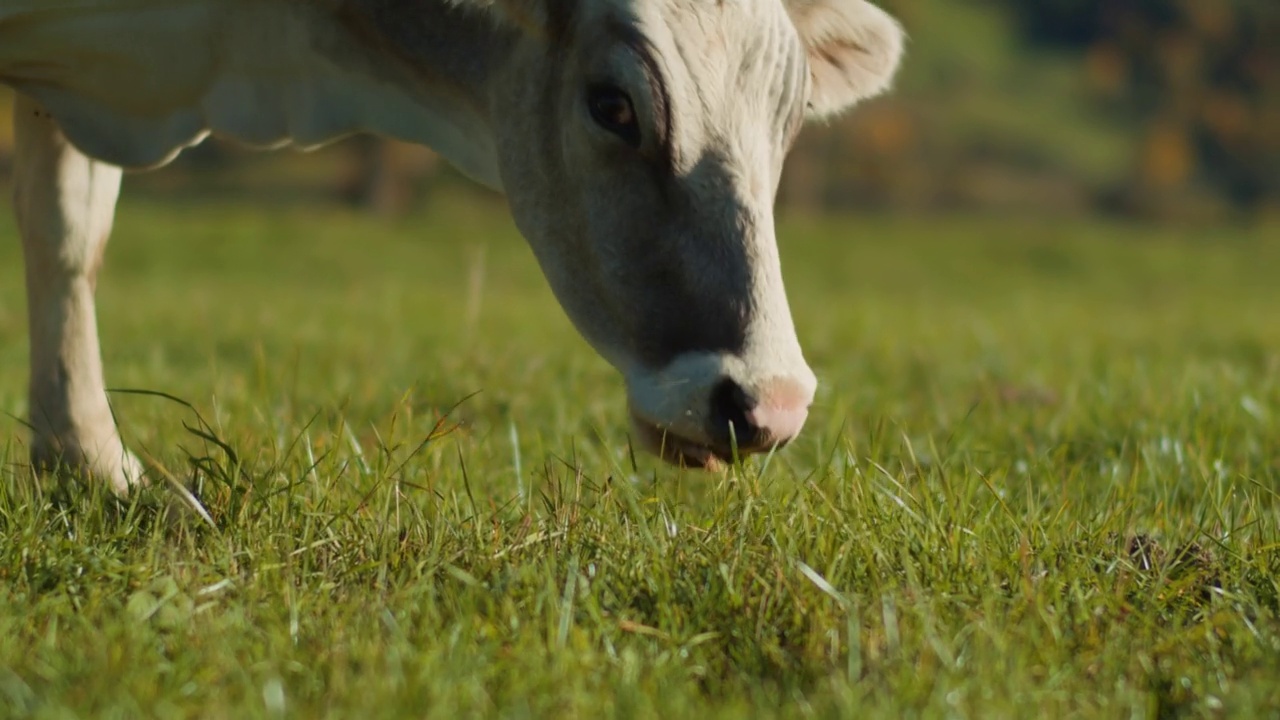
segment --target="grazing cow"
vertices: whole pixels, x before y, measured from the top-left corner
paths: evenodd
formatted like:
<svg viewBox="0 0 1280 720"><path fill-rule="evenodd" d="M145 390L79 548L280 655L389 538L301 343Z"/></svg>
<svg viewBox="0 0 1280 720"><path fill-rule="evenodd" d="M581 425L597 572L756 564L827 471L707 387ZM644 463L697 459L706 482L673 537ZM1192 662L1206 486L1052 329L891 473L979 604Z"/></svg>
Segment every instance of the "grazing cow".
<svg viewBox="0 0 1280 720"><path fill-rule="evenodd" d="M904 40L897 22L865 0L0 0L0 81L17 89L15 206L24 249L31 338L30 415L33 460L39 467L60 461L123 492L143 477L140 464L122 445L105 396L93 296L124 168L156 168L211 132L256 146L315 146L355 132L372 132L430 145L474 180L506 192L517 225L530 244L556 296L581 333L624 376L638 440L670 461L702 467L785 443L801 430L817 384L797 341L785 296L771 211L785 155L806 119L827 117L889 86Z"/></svg>

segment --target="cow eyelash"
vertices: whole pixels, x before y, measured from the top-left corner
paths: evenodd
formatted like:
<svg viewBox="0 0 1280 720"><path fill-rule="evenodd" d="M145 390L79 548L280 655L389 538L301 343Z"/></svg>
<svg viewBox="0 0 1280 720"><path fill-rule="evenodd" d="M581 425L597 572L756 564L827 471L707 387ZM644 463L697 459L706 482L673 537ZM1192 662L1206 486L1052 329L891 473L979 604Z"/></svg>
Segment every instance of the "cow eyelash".
<svg viewBox="0 0 1280 720"><path fill-rule="evenodd" d="M641 138L638 119L634 104L627 93L615 85L604 83L588 85L586 98L587 108L594 122L603 129L617 136L633 148L640 148Z"/></svg>

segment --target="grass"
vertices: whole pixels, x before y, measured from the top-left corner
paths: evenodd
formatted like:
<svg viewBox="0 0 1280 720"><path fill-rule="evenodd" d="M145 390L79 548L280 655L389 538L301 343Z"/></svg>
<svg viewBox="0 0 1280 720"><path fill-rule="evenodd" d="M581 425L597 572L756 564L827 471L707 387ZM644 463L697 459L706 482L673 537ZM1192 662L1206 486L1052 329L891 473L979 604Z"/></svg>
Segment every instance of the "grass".
<svg viewBox="0 0 1280 720"><path fill-rule="evenodd" d="M629 455L620 381L573 333L499 205L446 194L421 215L391 224L312 204L126 200L99 290L109 383L183 398L118 392L112 396L127 441L196 491L213 523L167 513L163 489L118 504L98 489L29 476L20 422L7 419L0 490L0 716L9 717L1071 717L1276 717L1280 703L1280 322L1280 243L1274 228L1184 230L979 219L788 219L780 229L792 308L823 388L805 437L787 450L720 475L684 473ZM25 325L18 246L6 215L0 231L0 411L25 414Z"/></svg>

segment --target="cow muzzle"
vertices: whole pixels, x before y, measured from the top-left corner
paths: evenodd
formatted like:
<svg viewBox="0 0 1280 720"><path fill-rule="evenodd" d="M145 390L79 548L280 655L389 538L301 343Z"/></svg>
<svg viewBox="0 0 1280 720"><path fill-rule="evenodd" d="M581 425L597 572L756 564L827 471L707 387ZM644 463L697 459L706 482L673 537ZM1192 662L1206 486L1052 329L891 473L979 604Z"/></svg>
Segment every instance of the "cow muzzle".
<svg viewBox="0 0 1280 720"><path fill-rule="evenodd" d="M784 446L798 436L804 426L816 389L816 380L808 366L802 364L791 374L773 373L754 381L732 362L716 362L712 368L706 364L683 362L657 376L633 384L630 393L632 426L640 446L669 462L689 467L716 470L734 459Z"/></svg>

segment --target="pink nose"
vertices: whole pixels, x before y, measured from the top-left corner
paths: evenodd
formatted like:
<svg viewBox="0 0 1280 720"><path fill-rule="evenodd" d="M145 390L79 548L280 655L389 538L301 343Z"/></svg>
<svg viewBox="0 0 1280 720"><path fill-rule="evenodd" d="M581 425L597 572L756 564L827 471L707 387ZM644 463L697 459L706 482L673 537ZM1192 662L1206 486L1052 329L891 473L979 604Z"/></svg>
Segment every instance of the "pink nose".
<svg viewBox="0 0 1280 720"><path fill-rule="evenodd" d="M796 437L804 425L812 399L812 390L799 382L788 378L775 378L760 384L755 393L749 394L735 382L727 379L718 387L712 398L714 421L722 435L730 425L739 450L747 453L765 451L776 445L783 445Z"/></svg>
<svg viewBox="0 0 1280 720"><path fill-rule="evenodd" d="M764 383L760 390L760 396L755 407L746 413L747 421L768 435L774 443L785 443L798 436L807 418L808 409L812 401L812 391L806 388L798 382L790 379L781 378Z"/></svg>

